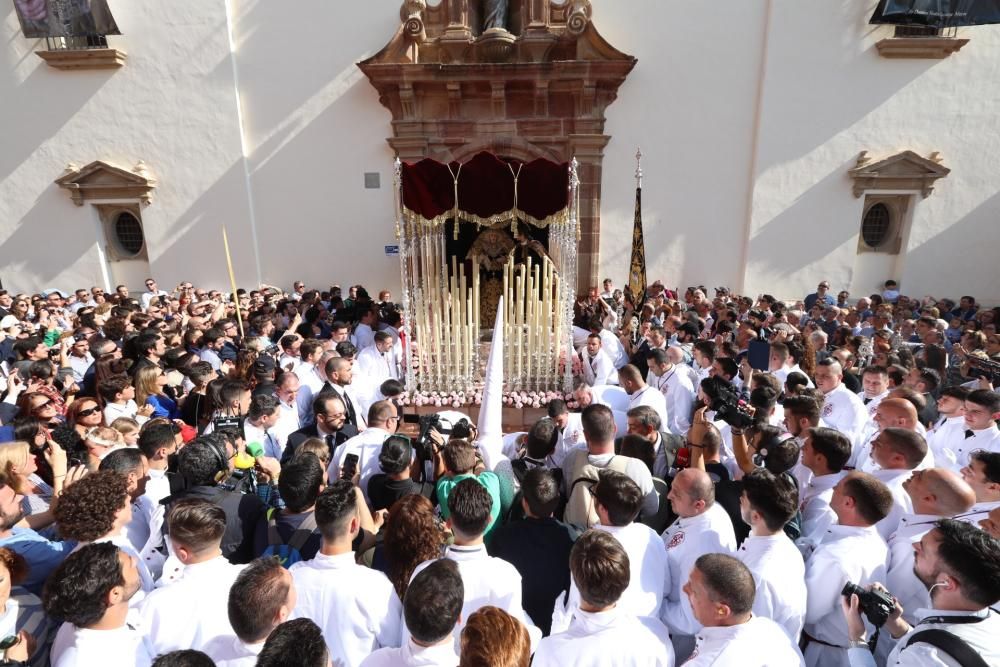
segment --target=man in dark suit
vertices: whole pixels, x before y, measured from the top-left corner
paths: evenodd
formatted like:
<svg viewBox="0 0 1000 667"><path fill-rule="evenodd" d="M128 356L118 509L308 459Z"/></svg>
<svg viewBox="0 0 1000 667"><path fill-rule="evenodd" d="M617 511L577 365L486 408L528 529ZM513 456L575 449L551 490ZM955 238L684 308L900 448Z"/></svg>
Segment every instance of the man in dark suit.
<svg viewBox="0 0 1000 667"><path fill-rule="evenodd" d="M669 472L674 462L678 450L686 445L682 437L661 430L662 426L661 421L655 410L649 406L637 406L627 412L627 434L640 436L653 444L654 454L653 477L665 480L670 480ZM623 437L615 440L615 451L620 451Z"/></svg>
<svg viewBox="0 0 1000 667"><path fill-rule="evenodd" d="M353 425L346 423L347 412L344 403L338 395L331 391L322 391L313 399L312 408L314 416L314 422L290 434L280 462L284 464L292 459L297 448L306 440L310 438L321 438L325 440L329 448L331 460L337 447L350 438L358 434L358 430Z"/></svg>
<svg viewBox="0 0 1000 667"><path fill-rule="evenodd" d="M329 359L324 369L329 380L322 387L321 392L332 392L340 398L345 406L346 413L345 424L354 428L356 432L368 425L364 415L356 410L355 403L349 394L349 388L353 381L353 362L341 356Z"/></svg>
<svg viewBox="0 0 1000 667"><path fill-rule="evenodd" d="M652 349L665 349L666 337L665 331L662 326L652 326L644 339L636 349L629 362L638 368L642 377L646 378L649 371L647 356Z"/></svg>

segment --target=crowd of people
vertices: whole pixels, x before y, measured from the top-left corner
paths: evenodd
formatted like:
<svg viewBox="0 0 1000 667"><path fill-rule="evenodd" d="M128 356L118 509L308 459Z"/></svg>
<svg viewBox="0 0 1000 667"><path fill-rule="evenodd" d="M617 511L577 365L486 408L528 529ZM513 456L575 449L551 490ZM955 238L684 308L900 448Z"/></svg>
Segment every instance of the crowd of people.
<svg viewBox="0 0 1000 667"><path fill-rule="evenodd" d="M150 278L138 297L123 286L0 296L0 665L319 666L736 665L833 667L1000 664L1000 393L1000 310L962 299L907 298L891 280L880 293L854 300L823 281L800 302L738 296L725 288L670 291L657 281L638 299L607 281L577 298L573 326L577 374L572 392L545 405L547 416L494 444L457 410L417 417L404 371L413 346L388 290L374 298L361 286L314 290L297 281L288 293L271 286L228 294L183 283L167 293Z"/></svg>

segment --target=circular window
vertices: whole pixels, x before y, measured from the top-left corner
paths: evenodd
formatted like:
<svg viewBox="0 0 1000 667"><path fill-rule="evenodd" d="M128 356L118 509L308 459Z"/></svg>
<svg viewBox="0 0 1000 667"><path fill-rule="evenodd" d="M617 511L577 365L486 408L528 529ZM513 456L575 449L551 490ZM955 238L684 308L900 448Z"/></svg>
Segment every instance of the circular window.
<svg viewBox="0 0 1000 667"><path fill-rule="evenodd" d="M863 220L861 233L864 241L867 245L873 248L878 248L888 240L891 226L891 214L889 209L884 203L875 203L866 213Z"/></svg>
<svg viewBox="0 0 1000 667"><path fill-rule="evenodd" d="M115 237L119 246L125 254L136 256L143 249L144 239L141 225L137 218L132 214L128 212L122 212L117 215L115 219L114 226Z"/></svg>

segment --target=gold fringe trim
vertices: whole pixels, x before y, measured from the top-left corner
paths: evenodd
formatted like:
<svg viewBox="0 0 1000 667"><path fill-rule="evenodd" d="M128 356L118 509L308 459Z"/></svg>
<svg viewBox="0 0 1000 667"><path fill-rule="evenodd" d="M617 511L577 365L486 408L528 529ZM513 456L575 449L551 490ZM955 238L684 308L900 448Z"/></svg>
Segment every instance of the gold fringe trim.
<svg viewBox="0 0 1000 667"><path fill-rule="evenodd" d="M458 219L463 222L473 223L479 226L492 226L499 223L509 223L513 220L519 220L540 228L544 228L554 225L568 224L570 219L569 206L541 220L535 218L516 208L487 217L481 217L465 211L457 211ZM403 211L404 221L421 226L436 227L442 226L449 220L454 218L456 213L453 209L431 219L427 219L404 206Z"/></svg>

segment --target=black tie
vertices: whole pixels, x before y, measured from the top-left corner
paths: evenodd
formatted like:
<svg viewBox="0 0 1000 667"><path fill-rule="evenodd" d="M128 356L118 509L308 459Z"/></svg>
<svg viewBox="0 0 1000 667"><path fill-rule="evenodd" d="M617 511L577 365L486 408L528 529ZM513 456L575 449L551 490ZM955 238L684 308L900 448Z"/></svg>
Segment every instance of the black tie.
<svg viewBox="0 0 1000 667"><path fill-rule="evenodd" d="M863 401L865 405L869 404L873 399L869 398L864 398Z"/></svg>
<svg viewBox="0 0 1000 667"><path fill-rule="evenodd" d="M351 400L345 390L342 394L344 401L348 417L348 422L357 427L356 415L355 410L353 404Z"/></svg>
<svg viewBox="0 0 1000 667"><path fill-rule="evenodd" d="M965 438L967 439L973 437L975 434L973 430L970 429L965 431Z"/></svg>
<svg viewBox="0 0 1000 667"><path fill-rule="evenodd" d="M335 434L329 434L325 436L325 440L331 455L331 457L336 447Z"/></svg>

